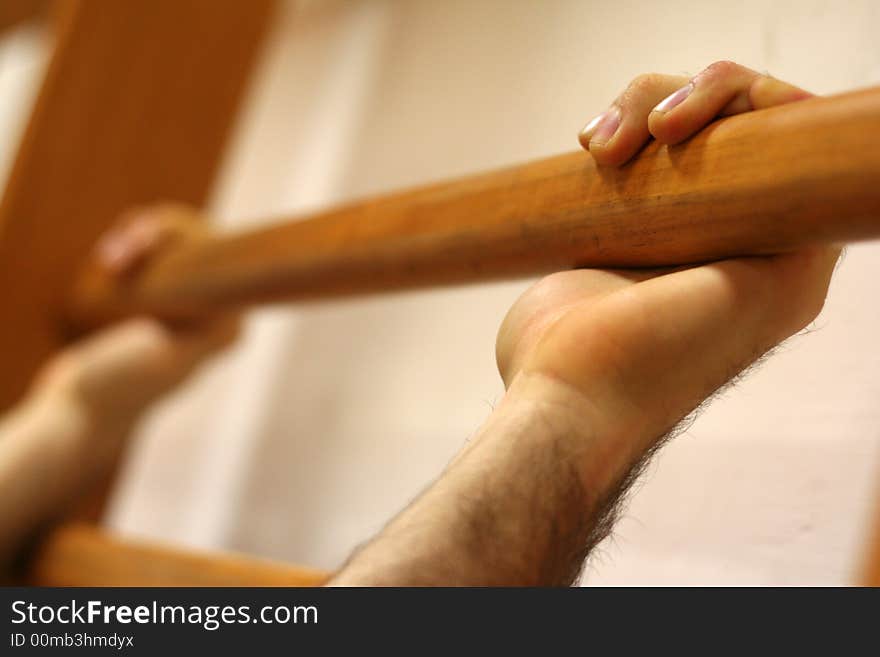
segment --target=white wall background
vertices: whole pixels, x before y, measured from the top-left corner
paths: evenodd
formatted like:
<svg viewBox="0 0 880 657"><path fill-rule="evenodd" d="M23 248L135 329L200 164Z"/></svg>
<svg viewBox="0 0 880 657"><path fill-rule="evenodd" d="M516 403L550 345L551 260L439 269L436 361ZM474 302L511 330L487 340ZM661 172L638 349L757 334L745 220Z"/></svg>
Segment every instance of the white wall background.
<svg viewBox="0 0 880 657"><path fill-rule="evenodd" d="M604 108L632 76L645 71L692 73L716 59L732 59L824 94L880 82L880 4L872 0L712 3L675 0L657 2L368 0L361 2L288 2L267 48L212 205L224 229L244 227L241 218L270 216L571 150L581 124ZM243 342L146 420L126 469L108 522L125 532L203 547L220 546L332 569L432 479L486 415L503 391L494 368L493 337L503 314L529 281L264 311L253 315ZM779 354L703 414L691 429L664 450L642 482L613 538L602 545L583 578L587 584L840 584L851 580L880 480L880 354L875 341L880 323L880 243L852 247L835 280L826 309L812 334L792 340Z"/></svg>

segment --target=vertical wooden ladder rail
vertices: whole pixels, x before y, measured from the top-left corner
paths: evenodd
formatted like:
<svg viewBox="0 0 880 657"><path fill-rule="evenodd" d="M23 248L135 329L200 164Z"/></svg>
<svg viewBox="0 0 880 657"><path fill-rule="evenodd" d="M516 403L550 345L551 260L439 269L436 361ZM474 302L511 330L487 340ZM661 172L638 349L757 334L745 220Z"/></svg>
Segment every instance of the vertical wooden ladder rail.
<svg viewBox="0 0 880 657"><path fill-rule="evenodd" d="M0 412L18 400L39 366L65 342L60 320L67 283L97 237L129 206L176 198L200 207L207 199L254 62L273 15L275 0L181 0L175 3L146 0L57 0L51 8L52 56L0 204L0 288L6 308L0 332L3 375L0 379ZM304 569L271 565L245 558L204 556L181 550L126 544L93 525L77 523L50 531L27 568L31 583L74 585L161 584L165 585L314 584L324 576ZM44 3L15 1L0 14L7 25L33 17Z"/></svg>

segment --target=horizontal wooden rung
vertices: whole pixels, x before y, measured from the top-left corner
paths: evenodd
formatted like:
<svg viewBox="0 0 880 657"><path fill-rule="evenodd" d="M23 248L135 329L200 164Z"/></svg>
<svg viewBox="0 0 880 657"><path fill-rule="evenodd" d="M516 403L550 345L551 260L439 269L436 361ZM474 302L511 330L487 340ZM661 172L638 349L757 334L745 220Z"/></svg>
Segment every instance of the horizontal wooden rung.
<svg viewBox="0 0 880 657"><path fill-rule="evenodd" d="M208 554L126 539L93 525L82 523L68 523L60 526L49 533L29 559L25 574L25 583L41 586L126 586L170 587L181 586L321 586L329 577L320 571L227 553Z"/></svg>
<svg viewBox="0 0 880 657"><path fill-rule="evenodd" d="M245 307L257 304L532 275L575 267L646 267L692 263L733 256L778 252L818 243L843 242L880 237L880 87L828 98L817 98L719 120L685 143L670 147L651 143L628 166L601 169L582 151L512 168L370 200L254 231L172 248L124 281L112 280L92 266L79 280L71 302L71 314L79 324L96 325L131 314L150 313L173 318Z"/></svg>

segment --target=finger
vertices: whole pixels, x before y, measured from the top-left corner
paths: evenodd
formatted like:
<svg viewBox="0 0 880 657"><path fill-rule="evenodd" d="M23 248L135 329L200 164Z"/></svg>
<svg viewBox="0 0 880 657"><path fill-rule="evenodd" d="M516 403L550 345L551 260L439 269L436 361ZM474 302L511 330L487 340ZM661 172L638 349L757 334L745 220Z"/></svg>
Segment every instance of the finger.
<svg viewBox="0 0 880 657"><path fill-rule="evenodd" d="M143 318L135 318L102 330L67 348L53 358L40 378L39 387L59 389L76 395L89 403L98 403L103 396L114 399L128 390L149 387L149 370L161 362L168 343L167 331L156 321Z"/></svg>
<svg viewBox="0 0 880 657"><path fill-rule="evenodd" d="M53 390L75 395L89 407L99 408L116 407L107 413L125 412L141 407L169 390L185 378L203 361L229 345L238 334L238 317L225 317L180 329L171 327L151 318L134 318L104 330L67 349L51 363L40 377L36 387L45 391Z"/></svg>
<svg viewBox="0 0 880 657"><path fill-rule="evenodd" d="M98 262L109 272L116 274L122 274L132 270L140 264L148 253L154 249L161 236L161 227L154 217L141 211L130 211L123 218L120 224L102 236L96 244L95 253Z"/></svg>
<svg viewBox="0 0 880 657"><path fill-rule="evenodd" d="M732 62L722 61L711 65L666 97L653 108L648 118L648 127L652 135L659 141L669 144L675 144L689 137L701 129L718 116L726 116L786 103L810 97L809 93L799 88Z"/></svg>
<svg viewBox="0 0 880 657"><path fill-rule="evenodd" d="M589 151L599 165L614 166L622 164L634 156L650 138L647 119L652 109L664 98L687 82L687 78L680 76L648 74L635 78L609 109L589 122L579 134L579 140L582 146Z"/></svg>
<svg viewBox="0 0 880 657"><path fill-rule="evenodd" d="M147 207L132 209L123 214L117 226L100 238L95 249L96 259L108 272L118 276L130 274L141 266L152 254L174 242L187 238L194 239L204 233L204 226L188 208L174 204L160 204Z"/></svg>

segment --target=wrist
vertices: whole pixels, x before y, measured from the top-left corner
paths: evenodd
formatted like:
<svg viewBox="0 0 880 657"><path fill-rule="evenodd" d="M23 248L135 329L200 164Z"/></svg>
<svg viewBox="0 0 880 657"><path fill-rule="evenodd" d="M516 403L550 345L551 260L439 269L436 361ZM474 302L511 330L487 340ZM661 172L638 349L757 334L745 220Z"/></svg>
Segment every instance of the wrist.
<svg viewBox="0 0 880 657"><path fill-rule="evenodd" d="M442 476L393 521L344 568L334 584L403 584L524 585L569 584L575 579L587 549L604 535L603 519L627 471L625 450L602 434L591 404L550 379L520 375L511 385L504 398Z"/></svg>
<svg viewBox="0 0 880 657"><path fill-rule="evenodd" d="M589 395L562 380L538 372L522 371L516 377L486 427L503 424L514 425L525 440L531 440L561 456L576 470L583 486L592 498L598 499L617 486L652 445L656 437L645 423L646 412L618 399L598 381ZM502 440L506 430L487 432Z"/></svg>

